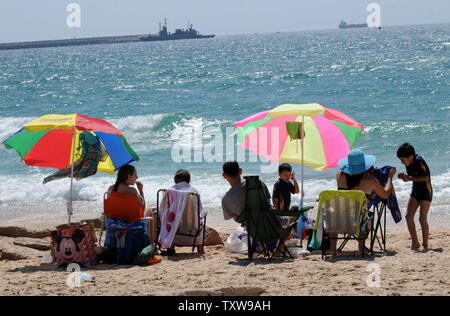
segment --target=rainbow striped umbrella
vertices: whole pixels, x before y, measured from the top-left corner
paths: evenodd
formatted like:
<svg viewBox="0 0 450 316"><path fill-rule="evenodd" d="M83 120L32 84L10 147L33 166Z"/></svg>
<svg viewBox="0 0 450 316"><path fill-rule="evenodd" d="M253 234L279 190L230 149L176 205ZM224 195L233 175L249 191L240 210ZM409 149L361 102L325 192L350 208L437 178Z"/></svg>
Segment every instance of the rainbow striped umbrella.
<svg viewBox="0 0 450 316"><path fill-rule="evenodd" d="M287 104L281 105L271 110L260 112L234 124L237 129L239 146L250 150L270 161L290 162L304 165L320 172L329 168L337 167L340 159L345 158L363 131L363 126L339 111L330 109L316 103L311 104ZM292 137L292 133L289 129L290 123L295 130L295 126L300 126L299 137ZM303 168L302 170L302 183L303 181Z"/></svg>
<svg viewBox="0 0 450 316"><path fill-rule="evenodd" d="M120 167L133 161L138 161L139 157L128 144L124 136L111 124L101 119L93 118L77 114L64 115L50 114L38 118L27 124L22 128L3 142L7 148L14 148L24 161L26 165L62 169L71 165L80 158L81 154L79 139L81 132L87 131L98 137L108 154L107 158L99 163L98 170L103 172L112 173ZM70 221L72 201L72 193L73 167L72 169L70 202L69 225Z"/></svg>

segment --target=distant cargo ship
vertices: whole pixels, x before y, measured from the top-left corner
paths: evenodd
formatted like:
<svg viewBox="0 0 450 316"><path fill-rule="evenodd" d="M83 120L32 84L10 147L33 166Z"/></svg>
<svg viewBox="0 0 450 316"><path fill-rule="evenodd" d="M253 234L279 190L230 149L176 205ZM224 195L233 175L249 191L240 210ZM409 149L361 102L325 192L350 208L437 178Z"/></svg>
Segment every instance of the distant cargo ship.
<svg viewBox="0 0 450 316"><path fill-rule="evenodd" d="M368 24L367 23L361 24L348 24L344 21L342 19L338 27L341 29L352 28L367 28L368 26Z"/></svg>
<svg viewBox="0 0 450 316"><path fill-rule="evenodd" d="M188 29L176 29L174 33L169 33L167 27L167 18L164 24L161 28L161 22L160 25L159 34L150 34L146 36L140 37L140 40L145 41L154 41L173 40L188 39L211 38L215 37L214 33L213 35L201 35L198 31L194 29L192 24L188 25Z"/></svg>

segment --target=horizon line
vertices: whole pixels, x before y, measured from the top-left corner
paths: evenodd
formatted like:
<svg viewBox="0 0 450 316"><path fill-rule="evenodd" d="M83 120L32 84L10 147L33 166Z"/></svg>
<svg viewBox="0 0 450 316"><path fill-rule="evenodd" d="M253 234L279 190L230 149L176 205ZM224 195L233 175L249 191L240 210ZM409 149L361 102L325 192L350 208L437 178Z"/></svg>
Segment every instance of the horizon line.
<svg viewBox="0 0 450 316"><path fill-rule="evenodd" d="M152 33L144 33L142 34L132 34L110 35L97 35L82 37L63 38L30 40L9 42L0 42L1 45L10 44L36 42L55 41L72 40L76 39L76 40L100 38L115 37L123 37L144 36ZM258 32L237 33L233 34L215 34L216 37L239 36L251 35L260 34L262 35L267 34L274 34L297 33L304 32L327 31L336 31L340 30L337 25L336 28L310 29L299 30L283 31L271 31L258 33ZM415 24L381 25L381 28L401 27L414 26L440 25L450 24L450 22L444 22L440 23L429 23ZM369 28L378 29L378 27L366 27Z"/></svg>

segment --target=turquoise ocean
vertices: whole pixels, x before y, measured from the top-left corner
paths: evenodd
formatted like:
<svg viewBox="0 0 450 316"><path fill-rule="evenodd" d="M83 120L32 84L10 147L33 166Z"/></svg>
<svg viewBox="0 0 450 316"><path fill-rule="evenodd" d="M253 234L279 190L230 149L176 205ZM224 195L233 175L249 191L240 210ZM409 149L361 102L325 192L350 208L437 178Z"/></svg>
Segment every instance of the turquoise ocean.
<svg viewBox="0 0 450 316"><path fill-rule="evenodd" d="M319 103L343 112L362 124L365 130L355 146L377 157L376 166L393 165L400 171L406 171L396 157L397 146L409 141L425 159L431 170L434 193L431 215L437 219L450 217L450 24L437 25L386 27L382 29L359 29L225 36L208 39L4 51L0 51L0 141L34 118L48 113L61 114L78 113L108 120L122 132L141 159L135 163L149 204L155 207L157 190L171 185L174 172L181 167L192 173L192 182L200 191L204 205L209 211L209 222L222 223L220 204L221 198L229 187L221 175L222 162L231 157L234 149L227 146L225 136L232 124L250 115L286 103ZM54 170L25 166L16 152L0 145L0 222L15 219L31 219L66 215L64 203L69 197L69 179L42 185L42 179ZM96 176L74 183L74 213L88 215L101 213L103 193L115 180L115 176L99 172ZM305 197L307 205L316 205L316 199L322 190L335 188L336 168L321 173L305 168ZM220 131L223 135L223 155L216 155L214 161L194 160L194 151L200 152ZM192 140L192 162L178 162L173 159L172 150L176 144L189 143L193 131L203 131L203 136ZM412 187L395 179L395 186L403 213ZM249 156L241 165L245 174L258 174L264 161L251 162ZM277 179L277 173L260 174L270 188ZM293 165L299 179L300 165Z"/></svg>

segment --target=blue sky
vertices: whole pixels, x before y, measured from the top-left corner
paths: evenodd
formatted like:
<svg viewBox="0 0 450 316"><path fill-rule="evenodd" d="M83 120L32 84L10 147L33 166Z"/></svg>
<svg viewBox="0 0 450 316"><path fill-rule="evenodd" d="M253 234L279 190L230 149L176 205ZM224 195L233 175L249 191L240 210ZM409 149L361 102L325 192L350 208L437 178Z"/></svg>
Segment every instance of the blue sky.
<svg viewBox="0 0 450 316"><path fill-rule="evenodd" d="M219 35L299 31L336 28L341 19L355 23L364 23L369 13L365 11L368 4L375 2L381 6L381 21L383 26L441 23L450 23L450 0L278 0L167 0L161 1L147 0L0 0L0 42L4 42L98 36L154 33L158 31L158 23L167 17L170 31L187 25L188 20L203 34L212 33ZM65 22L69 14L66 10L67 5L73 2L79 4L81 9L81 28L69 28Z"/></svg>

